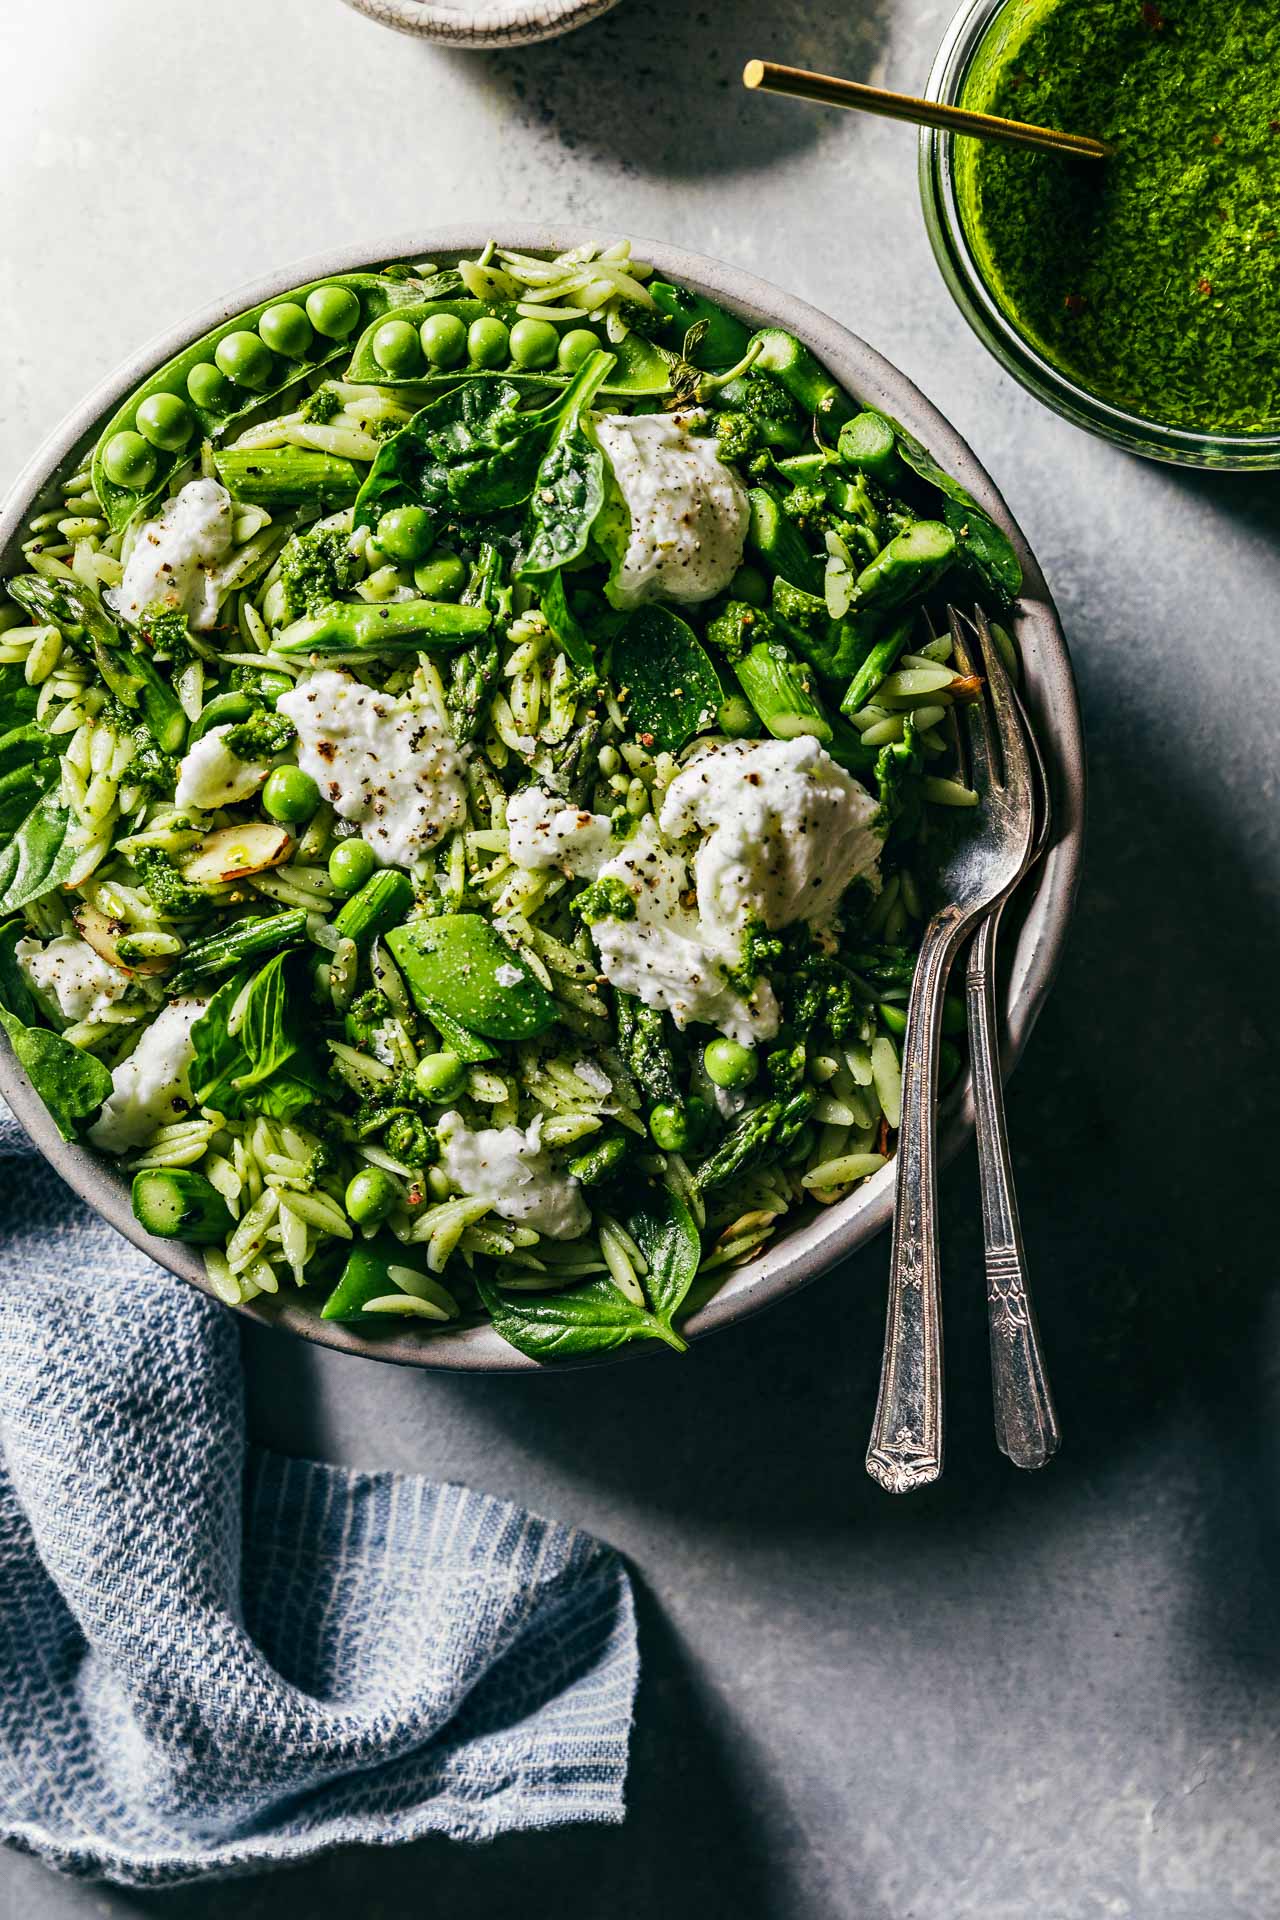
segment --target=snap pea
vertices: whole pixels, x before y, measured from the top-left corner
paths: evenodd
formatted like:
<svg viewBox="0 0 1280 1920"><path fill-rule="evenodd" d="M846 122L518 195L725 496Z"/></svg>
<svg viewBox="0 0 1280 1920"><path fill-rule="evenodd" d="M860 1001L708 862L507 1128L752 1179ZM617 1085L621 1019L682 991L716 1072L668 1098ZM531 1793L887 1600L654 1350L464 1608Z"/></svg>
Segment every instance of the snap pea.
<svg viewBox="0 0 1280 1920"><path fill-rule="evenodd" d="M488 607L427 600L353 604L336 602L316 615L299 619L286 628L276 642L276 651L286 654L376 651L456 646L489 629L493 614Z"/></svg>
<svg viewBox="0 0 1280 1920"><path fill-rule="evenodd" d="M777 494L767 485L761 484L749 490L750 518L748 538L751 546L771 572L815 595L823 593L822 570L817 560L810 555L798 530L782 511Z"/></svg>
<svg viewBox="0 0 1280 1920"><path fill-rule="evenodd" d="M363 952L375 938L402 923L413 908L413 887L406 874L396 868L386 868L376 873L340 909L333 922L334 932L341 938L350 938Z"/></svg>
<svg viewBox="0 0 1280 1920"><path fill-rule="evenodd" d="M255 710L255 701L244 691L236 690L219 694L207 702L190 729L188 744L194 744L214 727L228 724L237 724L248 719Z"/></svg>
<svg viewBox="0 0 1280 1920"><path fill-rule="evenodd" d="M352 273L305 285L230 318L170 359L129 395L102 430L93 454L92 481L111 527L115 532L162 491L177 462L186 455L195 428L216 443L245 415L307 374L346 353L346 338L359 325L373 326L391 310L421 302L422 284L369 273ZM187 432L178 439L179 415L169 403L176 403L188 416ZM141 458L128 435L143 442L148 458ZM156 419L163 421L166 438L154 437Z"/></svg>
<svg viewBox="0 0 1280 1920"><path fill-rule="evenodd" d="M755 644L733 667L746 697L768 732L778 739L791 739L803 734L812 734L824 743L831 739L833 729L815 693L811 670L794 659L785 646L775 640Z"/></svg>
<svg viewBox="0 0 1280 1920"><path fill-rule="evenodd" d="M554 999L517 953L480 914L464 913L419 920L391 929L385 943L403 974L411 994L430 1019L437 1019L437 1008L469 1030L491 1040L514 1041L534 1037L553 1023L557 1017ZM451 1051L457 1051L451 1038L446 1036Z"/></svg>
<svg viewBox="0 0 1280 1920"><path fill-rule="evenodd" d="M243 919L230 928L188 947L179 966L168 983L170 992L183 992L200 980L231 971L245 961L274 953L305 938L307 917L304 909L298 908Z"/></svg>
<svg viewBox="0 0 1280 1920"><path fill-rule="evenodd" d="M376 1316L364 1314L367 1302L403 1291L389 1272L392 1267L412 1270L416 1260L426 1265L419 1250L403 1245L388 1231L352 1248L339 1279L321 1310L321 1318L340 1321L368 1319L371 1323Z"/></svg>
<svg viewBox="0 0 1280 1920"><path fill-rule="evenodd" d="M857 609L887 610L926 593L950 566L956 554L956 537L943 522L923 520L914 522L894 537L857 576L853 605Z"/></svg>
<svg viewBox="0 0 1280 1920"><path fill-rule="evenodd" d="M706 326L693 349L692 364L707 370L713 370L734 367L744 358L751 338L750 329L733 315L704 297L677 285L653 280L648 289L657 307L687 335L692 328Z"/></svg>
<svg viewBox="0 0 1280 1920"><path fill-rule="evenodd" d="M765 328L756 333L749 344L760 343L755 365L757 370L773 374L797 403L820 422L838 428L854 411L844 392L808 348L794 336L780 328Z"/></svg>
<svg viewBox="0 0 1280 1920"><path fill-rule="evenodd" d="M907 645L914 623L913 614L898 622L886 635L875 643L854 676L841 703L842 712L851 715L859 711L872 697Z"/></svg>
<svg viewBox="0 0 1280 1920"><path fill-rule="evenodd" d="M214 453L214 464L217 477L238 502L268 506L294 504L332 510L350 505L359 493L363 471L354 463L341 457L307 449L287 446L265 450L234 448Z"/></svg>

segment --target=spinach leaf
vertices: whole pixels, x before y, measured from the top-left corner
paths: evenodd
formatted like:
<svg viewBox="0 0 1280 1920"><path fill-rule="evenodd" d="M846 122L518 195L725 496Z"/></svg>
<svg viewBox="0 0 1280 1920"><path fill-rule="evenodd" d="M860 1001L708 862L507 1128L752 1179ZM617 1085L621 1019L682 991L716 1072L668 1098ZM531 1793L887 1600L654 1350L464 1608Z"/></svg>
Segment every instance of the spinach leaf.
<svg viewBox="0 0 1280 1920"><path fill-rule="evenodd" d="M655 1315L669 1328L685 1298L701 1263L701 1242L696 1224L685 1200L666 1185L649 1186L639 1203L625 1221L626 1230L639 1247L649 1266L643 1283Z"/></svg>
<svg viewBox="0 0 1280 1920"><path fill-rule="evenodd" d="M71 872L80 851L71 832L72 818L52 787L34 805L19 824L7 848L0 855L0 913L8 913L39 898L61 884Z"/></svg>
<svg viewBox="0 0 1280 1920"><path fill-rule="evenodd" d="M542 593L541 607L549 628L565 655L577 672L581 685L594 685L597 679L593 647L589 636L569 606L562 572L557 568L548 574Z"/></svg>
<svg viewBox="0 0 1280 1920"><path fill-rule="evenodd" d="M12 833L29 810L33 793L46 791L58 773L58 757L55 743L42 727L27 718L0 734L0 840Z"/></svg>
<svg viewBox="0 0 1280 1920"><path fill-rule="evenodd" d="M1015 598L1022 586L1022 568L1011 542L980 508L967 489L944 470L912 435L892 420L899 456L921 479L944 495L949 503L943 514L947 525L956 533L963 553L984 583L1005 604ZM953 514L953 507L962 511Z"/></svg>
<svg viewBox="0 0 1280 1920"><path fill-rule="evenodd" d="M296 965L298 955L285 952L276 955L255 976L250 968L242 969L221 987L191 1031L196 1056L191 1070L192 1093L198 1105L209 1105L233 1118L251 1112L286 1121L315 1101L332 1097L326 1076L311 1053L307 1029L307 996ZM229 1015L247 986L249 990L237 1032L228 1032Z"/></svg>
<svg viewBox="0 0 1280 1920"><path fill-rule="evenodd" d="M591 434L585 413L613 363L613 356L598 351L587 358L564 397L551 443L540 465L528 509L525 533L526 550L517 572L521 578L542 575L581 559L606 499L606 464L604 455Z"/></svg>
<svg viewBox="0 0 1280 1920"><path fill-rule="evenodd" d="M1022 571L1015 551L1005 535L975 505L966 506L957 500L949 499L944 509L943 519L956 535L959 557L970 566L981 582L1006 607L1017 596L1022 584Z"/></svg>
<svg viewBox="0 0 1280 1920"><path fill-rule="evenodd" d="M111 1074L102 1062L45 1027L33 1024L37 1010L16 959L15 945L25 930L20 920L13 920L0 930L0 1022L9 1038L13 1051L65 1140L75 1140L80 1124L96 1112L112 1089Z"/></svg>
<svg viewBox="0 0 1280 1920"><path fill-rule="evenodd" d="M616 687L629 689L623 706L630 728L644 746L675 754L693 734L712 723L723 696L720 680L708 654L688 624L664 607L652 604L633 613L612 647L611 670Z"/></svg>
<svg viewBox="0 0 1280 1920"><path fill-rule="evenodd" d="M571 1290L541 1295L526 1293L508 1294L478 1276L477 1288L499 1334L523 1354L538 1359L551 1359L592 1352L609 1351L638 1338L656 1338L683 1352L685 1341L660 1319L632 1302L606 1278L595 1279Z"/></svg>
<svg viewBox="0 0 1280 1920"><path fill-rule="evenodd" d="M490 514L522 505L531 497L546 444L564 409L573 410L584 384L583 375L601 356L593 355L566 389L542 409L522 411L523 389L499 376L472 377L426 406L380 448L355 504L355 526L371 525L375 515L394 505L413 503L432 513Z"/></svg>

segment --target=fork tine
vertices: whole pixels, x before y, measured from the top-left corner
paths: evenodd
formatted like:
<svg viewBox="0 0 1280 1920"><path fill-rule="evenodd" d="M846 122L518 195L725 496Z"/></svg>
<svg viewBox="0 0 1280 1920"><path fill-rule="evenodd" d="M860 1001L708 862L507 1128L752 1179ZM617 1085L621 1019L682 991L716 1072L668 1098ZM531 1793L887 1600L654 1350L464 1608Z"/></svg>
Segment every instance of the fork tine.
<svg viewBox="0 0 1280 1920"><path fill-rule="evenodd" d="M1004 784L1017 800L1029 795L1034 805L1035 796L1031 760L1017 702L1000 650L993 637L985 614L980 606L975 608L972 623L977 634L985 665L987 682L995 714L1005 772Z"/></svg>
<svg viewBox="0 0 1280 1920"><path fill-rule="evenodd" d="M970 785L981 794L1001 785L1000 770L993 746L985 699L981 694L977 699L965 702L963 730L968 749ZM972 677L975 670L965 641L962 617L954 606L947 606L948 622L956 663L963 676Z"/></svg>

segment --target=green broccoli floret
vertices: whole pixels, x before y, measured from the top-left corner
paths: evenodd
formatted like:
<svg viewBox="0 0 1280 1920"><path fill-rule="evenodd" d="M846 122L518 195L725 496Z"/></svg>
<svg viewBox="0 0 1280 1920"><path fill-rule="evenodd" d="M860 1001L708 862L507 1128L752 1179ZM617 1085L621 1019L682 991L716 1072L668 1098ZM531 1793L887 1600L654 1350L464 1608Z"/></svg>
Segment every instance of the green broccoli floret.
<svg viewBox="0 0 1280 1920"><path fill-rule="evenodd" d="M158 848L140 847L130 853L130 860L154 906L168 916L183 918L206 912L215 904L207 893L186 883L167 854Z"/></svg>
<svg viewBox="0 0 1280 1920"><path fill-rule="evenodd" d="M176 784L178 764L176 757L166 753L158 747L144 724L118 700L109 697L102 711L102 718L120 740L129 739L134 742L134 751L127 768L128 782L158 795L172 795Z"/></svg>
<svg viewBox="0 0 1280 1920"><path fill-rule="evenodd" d="M261 709L242 721L231 726L224 737L226 748L243 760L260 760L285 750L296 739L296 728L287 717L272 710Z"/></svg>
<svg viewBox="0 0 1280 1920"><path fill-rule="evenodd" d="M571 909L585 926L592 926L605 919L626 920L635 917L636 901L621 880L606 876L591 883L571 902Z"/></svg>
<svg viewBox="0 0 1280 1920"><path fill-rule="evenodd" d="M851 970L830 956L813 953L785 978L783 1000L786 1023L798 1033L810 1033L824 1026L839 1045L861 1037L868 1004Z"/></svg>
<svg viewBox="0 0 1280 1920"><path fill-rule="evenodd" d="M324 1176L334 1171L338 1163L338 1157L333 1147L326 1141L322 1140L317 1143L308 1160L303 1178L308 1188L314 1188Z"/></svg>
<svg viewBox="0 0 1280 1920"><path fill-rule="evenodd" d="M728 980L743 994L750 994L759 975L772 970L782 958L784 947L782 939L769 933L763 922L755 919L748 921L744 930L740 955L737 964L727 975Z"/></svg>
<svg viewBox="0 0 1280 1920"><path fill-rule="evenodd" d="M724 609L706 628L706 640L732 662L739 660L755 645L778 637L776 625L769 612L741 601L730 601Z"/></svg>
<svg viewBox="0 0 1280 1920"><path fill-rule="evenodd" d="M351 550L350 536L340 528L317 528L293 537L286 546L280 559L280 574L292 616L297 617L315 614L353 586L359 574L360 562Z"/></svg>
<svg viewBox="0 0 1280 1920"><path fill-rule="evenodd" d="M740 389L736 384L733 390L736 404L750 417L761 422L779 422L796 423L803 419L803 413L781 382L773 375L752 370L744 377Z"/></svg>
<svg viewBox="0 0 1280 1920"><path fill-rule="evenodd" d="M310 424L327 424L342 410L342 400L331 385L323 384L314 391L303 404L300 410L302 420Z"/></svg>
<svg viewBox="0 0 1280 1920"><path fill-rule="evenodd" d="M734 410L728 410L717 414L715 422L715 433L722 459L741 463L748 461L760 448L760 434L756 422L745 413Z"/></svg>

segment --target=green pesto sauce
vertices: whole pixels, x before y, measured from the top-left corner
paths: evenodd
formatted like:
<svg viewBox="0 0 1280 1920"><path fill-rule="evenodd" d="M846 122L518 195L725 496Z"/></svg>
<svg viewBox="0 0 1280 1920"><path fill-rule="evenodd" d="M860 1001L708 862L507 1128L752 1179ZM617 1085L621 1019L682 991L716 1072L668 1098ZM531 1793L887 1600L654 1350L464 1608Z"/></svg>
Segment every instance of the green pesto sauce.
<svg viewBox="0 0 1280 1920"><path fill-rule="evenodd" d="M956 178L961 218L983 276L1011 324L1061 371L1101 399L1166 425L1200 431L1245 433L1280 426L1280 0L1017 0L990 31L965 84L963 105L1102 138L1117 150L1101 164L968 139L957 141Z"/></svg>

